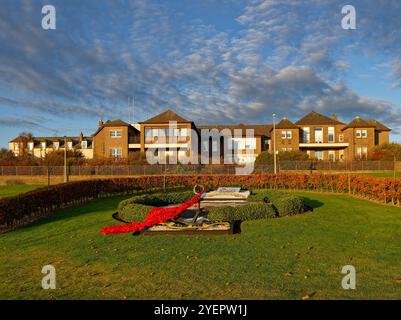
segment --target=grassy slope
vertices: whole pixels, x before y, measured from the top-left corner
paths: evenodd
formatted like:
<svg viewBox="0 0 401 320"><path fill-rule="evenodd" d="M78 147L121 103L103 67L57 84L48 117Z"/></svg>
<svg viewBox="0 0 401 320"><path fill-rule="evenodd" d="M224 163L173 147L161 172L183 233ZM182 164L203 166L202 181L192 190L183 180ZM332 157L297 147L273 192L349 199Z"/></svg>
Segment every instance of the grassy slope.
<svg viewBox="0 0 401 320"><path fill-rule="evenodd" d="M19 185L12 185L0 186L0 198L2 198L16 195L22 193L30 191L40 187L43 187L43 185L26 185L23 184Z"/></svg>
<svg viewBox="0 0 401 320"><path fill-rule="evenodd" d="M401 285L395 283L395 279L401 276L401 237L401 209L378 205L344 196L321 195L310 193L302 193L315 208L314 212L300 216L243 223L241 235L229 236L160 236L134 237L130 234L115 236L103 236L99 231L101 227L116 223L111 217L121 197L100 200L75 209L68 209L34 225L0 236L0 298L80 299L129 298L172 299L176 298L279 299L299 299L307 293L315 299L352 298L383 298L398 299L401 295ZM347 292L341 288L341 267L349 263L357 268L357 290ZM57 270L57 290L47 291L41 289L41 267L47 264L53 264ZM286 276L286 272L292 272L293 276Z"/></svg>

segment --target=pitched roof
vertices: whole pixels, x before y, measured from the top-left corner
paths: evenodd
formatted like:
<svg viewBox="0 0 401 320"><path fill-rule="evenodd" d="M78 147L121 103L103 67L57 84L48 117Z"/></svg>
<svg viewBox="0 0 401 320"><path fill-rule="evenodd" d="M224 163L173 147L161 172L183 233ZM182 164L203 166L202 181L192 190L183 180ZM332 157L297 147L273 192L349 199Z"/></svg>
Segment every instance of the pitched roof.
<svg viewBox="0 0 401 320"><path fill-rule="evenodd" d="M297 125L339 125L344 124L344 123L316 112L312 111L302 118L295 123Z"/></svg>
<svg viewBox="0 0 401 320"><path fill-rule="evenodd" d="M63 147L64 145L64 137L32 137L32 138L29 142L33 142L35 147L36 146L40 145L42 142L46 142L47 147L53 147L55 143L59 142L59 147ZM73 136L67 136L66 138L67 142L72 142L74 147L80 147L81 143L80 136L77 137ZM88 147L89 148L91 148L93 139L93 137L85 136L84 135L83 140L83 141L87 141ZM17 137L9 142L22 142L21 137L21 136Z"/></svg>
<svg viewBox="0 0 401 320"><path fill-rule="evenodd" d="M357 117L353 119L343 130L349 128L376 128L376 124L373 123L365 120L359 117Z"/></svg>
<svg viewBox="0 0 401 320"><path fill-rule="evenodd" d="M377 130L380 131L391 131L391 129L387 127L380 122L376 120L372 119L366 119L365 121L369 123L370 123L374 124Z"/></svg>
<svg viewBox="0 0 401 320"><path fill-rule="evenodd" d="M169 109L141 123L146 124L147 124L168 123L170 121L174 121L178 123L189 123L193 122L182 117L173 111Z"/></svg>
<svg viewBox="0 0 401 320"><path fill-rule="evenodd" d="M120 119L116 119L118 120L110 120L106 121L103 125L99 126L95 133L92 135L94 136L98 134L104 127L127 127L131 126L130 124Z"/></svg>
<svg viewBox="0 0 401 320"><path fill-rule="evenodd" d="M292 122L286 118L284 118L275 126L277 130L278 129L299 129L299 127L297 126Z"/></svg>

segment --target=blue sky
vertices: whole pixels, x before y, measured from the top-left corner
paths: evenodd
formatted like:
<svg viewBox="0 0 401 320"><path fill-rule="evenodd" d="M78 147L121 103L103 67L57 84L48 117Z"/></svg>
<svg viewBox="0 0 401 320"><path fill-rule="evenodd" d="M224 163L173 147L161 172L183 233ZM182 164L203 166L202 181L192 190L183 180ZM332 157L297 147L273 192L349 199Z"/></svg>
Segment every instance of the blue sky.
<svg viewBox="0 0 401 320"><path fill-rule="evenodd" d="M391 140L401 142L401 18L401 2L397 0L364 0L346 2L333 0L278 1L266 0L245 1L239 0L202 1L100 0L45 0L1 0L0 12L0 147L6 147L8 141L25 130L41 136L91 134L95 131L99 119L128 119L128 97L135 97L134 121L142 121L168 108L201 124L270 123L272 113L295 120L312 110L327 114L340 113L340 120L348 121L357 116L377 119L393 129ZM54 5L57 13L57 30L46 31L41 28L41 9L44 4ZM357 9L357 30L342 30L341 25L341 7L350 3Z"/></svg>

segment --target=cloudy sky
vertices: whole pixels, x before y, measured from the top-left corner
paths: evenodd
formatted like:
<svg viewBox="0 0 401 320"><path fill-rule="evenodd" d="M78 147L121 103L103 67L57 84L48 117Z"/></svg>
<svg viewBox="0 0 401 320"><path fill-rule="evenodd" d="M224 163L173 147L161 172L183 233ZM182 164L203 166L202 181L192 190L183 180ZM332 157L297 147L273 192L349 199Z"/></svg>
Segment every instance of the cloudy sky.
<svg viewBox="0 0 401 320"><path fill-rule="evenodd" d="M98 120L117 119L129 120L128 99L134 96L134 106L130 112L134 122L144 120L169 107L183 116L201 124L271 123L271 113L294 120L312 110L329 115L339 112L340 120L347 121L357 115L380 120L393 129L392 140L401 141L401 0L353 0L345 2L334 0L247 0L167 0L163 1L139 0L2 0L0 7L0 146L6 147L8 141L24 130L39 135L78 135L81 130L88 135L95 131ZM357 14L357 30L344 30L341 26L342 15L341 9L344 4L353 4ZM57 30L42 30L42 7L45 3L56 7Z"/></svg>

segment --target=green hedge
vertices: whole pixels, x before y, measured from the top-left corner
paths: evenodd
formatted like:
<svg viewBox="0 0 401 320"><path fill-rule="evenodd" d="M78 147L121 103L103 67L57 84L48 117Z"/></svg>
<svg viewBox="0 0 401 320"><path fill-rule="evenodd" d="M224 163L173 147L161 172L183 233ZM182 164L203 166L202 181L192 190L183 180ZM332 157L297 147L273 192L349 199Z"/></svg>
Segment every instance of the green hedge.
<svg viewBox="0 0 401 320"><path fill-rule="evenodd" d="M123 220L129 222L138 222L144 220L148 212L154 207L161 207L176 204L180 204L187 201L193 197L193 191L184 191L182 192L158 193L146 195L135 196L120 202L118 208L118 217Z"/></svg>
<svg viewBox="0 0 401 320"><path fill-rule="evenodd" d="M208 211L208 219L214 222L242 220L240 221L263 219L274 218L278 215L276 211L271 204L263 203L257 203L253 204L248 204L235 207L227 206L211 207Z"/></svg>
<svg viewBox="0 0 401 320"><path fill-rule="evenodd" d="M248 201L261 202L267 200L275 207L279 216L294 215L299 214L304 212L306 208L304 201L301 197L292 194L271 190L261 190L254 192L248 197Z"/></svg>

